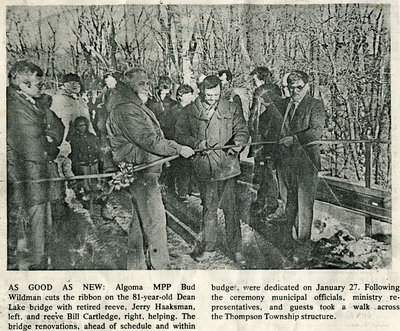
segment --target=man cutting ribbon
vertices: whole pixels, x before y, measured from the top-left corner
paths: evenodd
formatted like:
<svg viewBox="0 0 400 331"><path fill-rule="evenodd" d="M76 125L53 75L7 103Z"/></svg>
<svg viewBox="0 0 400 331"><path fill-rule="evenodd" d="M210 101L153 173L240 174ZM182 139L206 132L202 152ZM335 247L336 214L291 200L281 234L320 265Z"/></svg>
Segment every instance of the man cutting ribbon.
<svg viewBox="0 0 400 331"><path fill-rule="evenodd" d="M301 71L292 71L287 79L290 97L283 100L281 110L283 121L280 132L280 147L277 167L279 179L287 191L286 211L287 221L287 235L291 235L293 226L295 227L297 239L302 242L310 240L313 217L313 209L318 177L318 171L321 166L319 146L315 144L308 144L321 139L325 118L324 106L322 101L314 98L309 94L309 78L307 74Z"/></svg>

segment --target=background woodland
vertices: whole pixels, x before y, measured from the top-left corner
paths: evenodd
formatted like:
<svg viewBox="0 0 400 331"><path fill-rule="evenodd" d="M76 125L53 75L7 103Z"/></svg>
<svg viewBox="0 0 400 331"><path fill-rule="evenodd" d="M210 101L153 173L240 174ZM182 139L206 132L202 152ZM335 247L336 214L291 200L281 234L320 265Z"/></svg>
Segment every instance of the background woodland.
<svg viewBox="0 0 400 331"><path fill-rule="evenodd" d="M332 4L328 5L233 5L211 6L175 5L61 6L7 7L7 66L21 59L30 59L45 70L48 89L57 90L61 76L69 72L76 72L82 76L86 90L101 89L103 75L111 71L122 71L135 66L144 67L155 80L160 75L169 75L177 85L183 82L193 84L201 74L209 74L228 67L234 74L234 86L241 88L251 100L252 87L249 73L256 66L267 66L273 72L276 82L280 84L284 74L293 69L303 70L309 74L312 80L312 94L325 102L327 117L324 139L390 139L391 125L390 56L389 5L353 4ZM365 146L361 144L345 145L322 145L324 170L333 176L362 182L365 172ZM375 185L389 187L391 182L390 174L391 164L390 144L375 144L373 151L373 180Z"/></svg>

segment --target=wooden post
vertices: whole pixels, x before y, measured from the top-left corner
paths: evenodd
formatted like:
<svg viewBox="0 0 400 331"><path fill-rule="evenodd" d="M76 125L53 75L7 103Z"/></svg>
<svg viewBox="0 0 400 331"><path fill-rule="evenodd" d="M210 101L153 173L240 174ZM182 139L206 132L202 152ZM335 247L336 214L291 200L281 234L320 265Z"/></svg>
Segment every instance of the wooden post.
<svg viewBox="0 0 400 331"><path fill-rule="evenodd" d="M371 188L372 168L372 144L371 142L367 142L366 144L365 142L365 185L367 188ZM373 236L372 235L372 218L369 216L365 216L365 235L369 237Z"/></svg>

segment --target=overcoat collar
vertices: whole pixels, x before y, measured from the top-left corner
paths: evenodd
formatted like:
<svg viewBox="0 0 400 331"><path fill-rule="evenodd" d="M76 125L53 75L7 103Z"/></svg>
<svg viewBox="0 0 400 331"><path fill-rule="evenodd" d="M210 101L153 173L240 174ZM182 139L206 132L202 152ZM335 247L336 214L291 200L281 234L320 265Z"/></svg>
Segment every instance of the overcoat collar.
<svg viewBox="0 0 400 331"><path fill-rule="evenodd" d="M136 105L137 106L147 114L153 121L157 123L158 127L160 125L155 115L142 101L137 94L131 88L126 85L125 84L123 92L123 96L126 100L127 101Z"/></svg>
<svg viewBox="0 0 400 331"><path fill-rule="evenodd" d="M226 117L229 113L229 102L221 98L220 99L216 108L214 116L218 116L216 117L219 118ZM204 106L202 105L201 98L199 97L198 96L194 102L195 107L193 108L195 109L194 116L199 119L204 120L209 120L206 113Z"/></svg>
<svg viewBox="0 0 400 331"><path fill-rule="evenodd" d="M26 107L32 110L32 112L33 112L39 115L43 115L43 111L24 96L23 94L19 93L17 89L11 86L7 88L7 92L8 96L9 97L13 98L24 105Z"/></svg>
<svg viewBox="0 0 400 331"><path fill-rule="evenodd" d="M297 109L304 107L305 103L306 105L308 101L311 97L309 93L308 92L298 104ZM289 103L291 102L295 102L290 98L287 98L289 99Z"/></svg>
<svg viewBox="0 0 400 331"><path fill-rule="evenodd" d="M301 111L307 104L312 97L307 93L300 102L297 107L293 118L295 118L299 113L300 112L301 114ZM285 101L283 109L283 115L284 115L290 102L292 102L292 99L290 98L286 98Z"/></svg>

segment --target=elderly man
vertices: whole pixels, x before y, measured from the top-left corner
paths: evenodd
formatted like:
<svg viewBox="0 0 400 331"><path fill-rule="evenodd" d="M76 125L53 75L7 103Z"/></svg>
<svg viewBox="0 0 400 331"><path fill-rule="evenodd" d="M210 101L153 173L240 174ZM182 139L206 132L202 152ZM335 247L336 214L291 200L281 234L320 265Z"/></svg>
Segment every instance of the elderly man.
<svg viewBox="0 0 400 331"><path fill-rule="evenodd" d="M297 239L301 242L310 240L313 217L313 208L318 176L318 171L320 167L320 155L319 146L311 143L321 138L325 120L324 106L322 101L314 98L309 93L309 78L307 74L301 71L292 71L287 79L290 96L282 102L281 112L283 120L280 132L280 154L277 166L279 179L287 189L286 213L288 230L286 234L291 236L293 227L295 227Z"/></svg>
<svg viewBox="0 0 400 331"><path fill-rule="evenodd" d="M116 99L107 122L107 127L114 159L116 163L126 162L135 165L146 164L165 156L180 155L187 158L193 155L194 151L189 147L183 146L172 140L168 140L164 138L160 125L154 114L146 105L150 91L149 78L143 69L137 68L129 71L125 74L125 81L124 88L117 91L120 98ZM161 164L135 174L135 179L130 188L133 207L133 217L128 238L128 250L127 269L168 269L170 262L167 246L166 221L165 213L158 181L161 171ZM147 262L145 258L145 245L147 249Z"/></svg>
<svg viewBox="0 0 400 331"><path fill-rule="evenodd" d="M195 178L198 182L203 208L202 233L202 241L194 249L192 256L199 260L210 257L215 254L217 243L217 210L221 203L225 216L227 240L234 258L238 262L242 264L244 260L241 251L241 231L240 222L236 210L236 178L240 173L239 154L242 148L238 146L227 150L214 150L195 156L192 164ZM201 84L201 94L194 102L185 107L183 116L178 119L176 130L176 137L179 142L185 142L193 148L204 149L210 147L231 144L239 145L248 142L248 132L242 112L236 104L221 98L221 82L218 76L207 76Z"/></svg>
<svg viewBox="0 0 400 331"><path fill-rule="evenodd" d="M54 158L53 152L61 142L64 128L55 114L44 107L38 101L41 97L41 88L43 84L43 72L39 67L28 61L16 62L9 72L10 85L7 90L7 173L9 188L8 192L9 196L7 200L10 214L15 208L19 208L26 217L20 217L27 223L20 227L27 230L29 257L27 265L28 269L46 269L48 260L48 242L52 222L50 201L54 198L51 185L47 182L35 183L30 181L51 177L52 162ZM27 181L16 185L16 181Z"/></svg>

